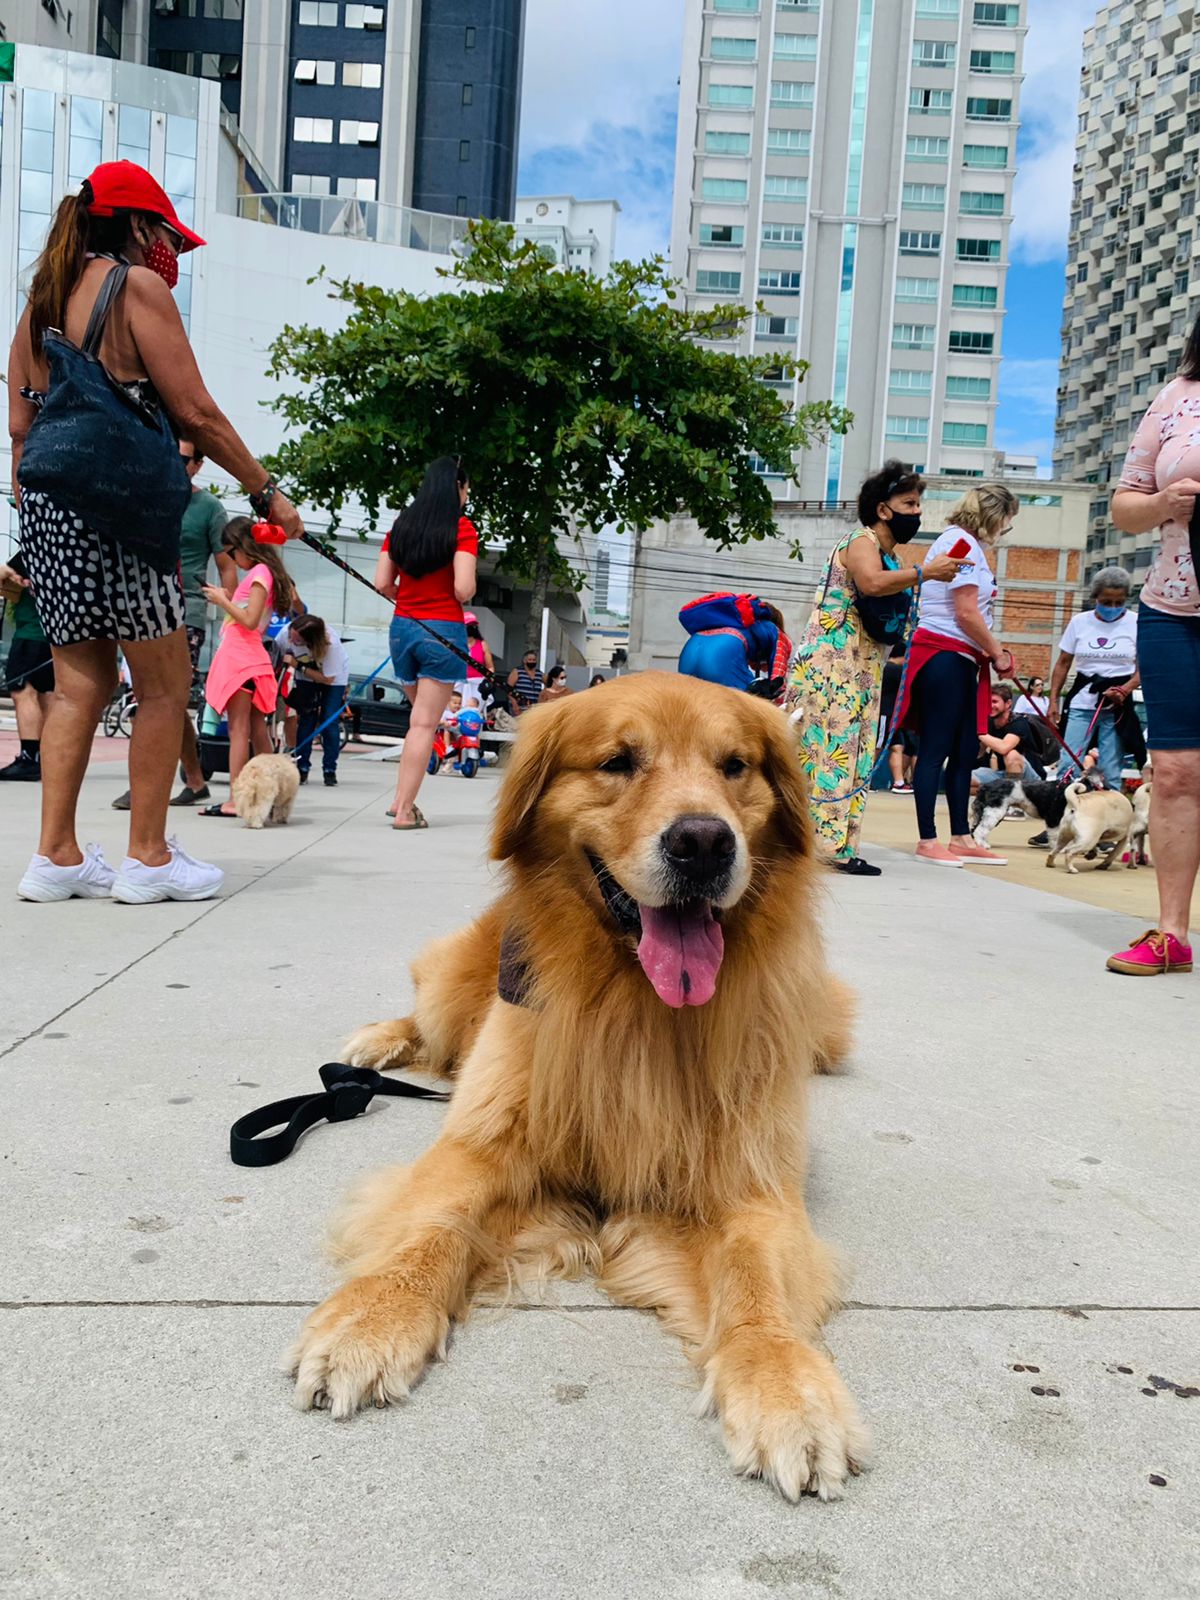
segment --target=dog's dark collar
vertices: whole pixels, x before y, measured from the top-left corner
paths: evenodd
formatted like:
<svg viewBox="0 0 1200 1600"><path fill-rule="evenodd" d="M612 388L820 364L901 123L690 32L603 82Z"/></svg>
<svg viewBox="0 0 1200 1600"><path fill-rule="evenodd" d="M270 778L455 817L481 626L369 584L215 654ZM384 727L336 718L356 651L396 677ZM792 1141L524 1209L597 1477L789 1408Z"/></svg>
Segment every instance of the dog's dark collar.
<svg viewBox="0 0 1200 1600"><path fill-rule="evenodd" d="M641 917L637 902L620 886L600 859L588 852L588 859L607 909L622 933L640 937L642 930Z"/></svg>

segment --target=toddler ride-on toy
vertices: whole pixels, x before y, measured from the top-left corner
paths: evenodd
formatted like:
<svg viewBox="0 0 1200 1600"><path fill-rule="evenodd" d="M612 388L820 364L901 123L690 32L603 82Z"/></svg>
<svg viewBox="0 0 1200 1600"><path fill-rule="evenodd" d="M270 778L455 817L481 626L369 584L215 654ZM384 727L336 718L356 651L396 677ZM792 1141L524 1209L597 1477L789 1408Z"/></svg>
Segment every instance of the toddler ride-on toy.
<svg viewBox="0 0 1200 1600"><path fill-rule="evenodd" d="M455 725L440 725L436 732L427 769L430 775L436 775L447 758L453 753L455 757L454 768L467 778L474 777L481 763L480 737L483 727L483 714L472 708L465 708L458 713Z"/></svg>

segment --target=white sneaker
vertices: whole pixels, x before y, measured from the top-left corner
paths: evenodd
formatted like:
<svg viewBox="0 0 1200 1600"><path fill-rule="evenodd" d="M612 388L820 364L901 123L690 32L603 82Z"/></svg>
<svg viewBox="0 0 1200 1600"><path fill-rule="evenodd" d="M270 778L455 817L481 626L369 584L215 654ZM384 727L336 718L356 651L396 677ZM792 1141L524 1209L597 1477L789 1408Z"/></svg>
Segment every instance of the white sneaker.
<svg viewBox="0 0 1200 1600"><path fill-rule="evenodd" d="M134 904L155 902L168 899L178 901L199 901L215 896L224 881L224 872L214 865L202 862L188 855L173 836L167 842L171 855L170 861L162 866L149 867L132 857L125 857L111 887L112 898L118 902Z"/></svg>
<svg viewBox="0 0 1200 1600"><path fill-rule="evenodd" d="M18 896L32 902L64 901L73 897L88 898L109 897L116 875L106 861L98 844L89 844L85 847L83 863L73 866L56 866L44 855L34 854L18 887Z"/></svg>

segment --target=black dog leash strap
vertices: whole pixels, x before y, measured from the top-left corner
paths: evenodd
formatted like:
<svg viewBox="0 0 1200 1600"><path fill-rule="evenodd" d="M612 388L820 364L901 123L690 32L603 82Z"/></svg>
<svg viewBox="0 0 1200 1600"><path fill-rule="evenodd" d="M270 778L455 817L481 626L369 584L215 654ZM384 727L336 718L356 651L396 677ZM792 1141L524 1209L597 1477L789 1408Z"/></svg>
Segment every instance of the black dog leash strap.
<svg viewBox="0 0 1200 1600"><path fill-rule="evenodd" d="M325 1092L295 1096L268 1104L239 1118L230 1129L230 1156L234 1164L246 1167L263 1167L276 1164L287 1158L304 1132L322 1120L337 1122L353 1119L365 1111L376 1094L447 1102L450 1094L402 1079L385 1077L373 1069L351 1067L345 1063L330 1062L319 1069ZM279 1132L267 1134L271 1128L280 1128Z"/></svg>

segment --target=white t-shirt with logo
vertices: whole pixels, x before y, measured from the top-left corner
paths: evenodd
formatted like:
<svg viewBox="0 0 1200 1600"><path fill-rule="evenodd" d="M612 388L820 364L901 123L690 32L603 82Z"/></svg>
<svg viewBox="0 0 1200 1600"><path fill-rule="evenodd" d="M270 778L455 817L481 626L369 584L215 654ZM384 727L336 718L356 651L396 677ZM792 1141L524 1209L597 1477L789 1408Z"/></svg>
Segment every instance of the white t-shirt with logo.
<svg viewBox="0 0 1200 1600"><path fill-rule="evenodd" d="M992 626L997 586L982 546L973 534L951 524L934 542L929 553L933 555L947 554L962 540L969 546L968 554L962 558L963 566L958 576L948 582L926 580L920 585L919 626L935 633L960 641L976 651L980 648L963 630L956 617L952 591L968 587L977 589L980 613L988 627Z"/></svg>
<svg viewBox="0 0 1200 1600"><path fill-rule="evenodd" d="M1073 656L1075 669L1084 676L1100 674L1120 682L1126 681L1135 671L1137 626L1136 615L1127 609L1117 621L1105 622L1092 610L1071 618L1058 647L1062 653ZM1090 712L1096 708L1097 693L1090 689L1079 690L1072 700L1072 707Z"/></svg>
<svg viewBox="0 0 1200 1600"><path fill-rule="evenodd" d="M325 677L331 679L332 686L347 686L350 672L348 653L335 629L326 623L326 629L329 645L317 670ZM276 638L282 649L295 655L301 663L308 664L310 658L308 648L302 640L293 637L288 629L284 627Z"/></svg>

